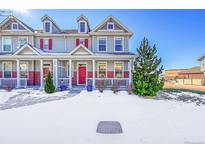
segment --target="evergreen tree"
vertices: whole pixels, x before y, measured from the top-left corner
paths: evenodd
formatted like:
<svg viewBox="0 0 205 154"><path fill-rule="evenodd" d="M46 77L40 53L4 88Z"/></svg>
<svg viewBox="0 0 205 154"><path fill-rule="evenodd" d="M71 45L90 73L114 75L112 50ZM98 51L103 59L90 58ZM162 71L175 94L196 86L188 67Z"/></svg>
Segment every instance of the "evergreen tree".
<svg viewBox="0 0 205 154"><path fill-rule="evenodd" d="M46 78L45 88L44 86L45 90L45 92L48 93L54 93L55 91L55 87L53 83L52 77L50 72L49 72Z"/></svg>
<svg viewBox="0 0 205 154"><path fill-rule="evenodd" d="M161 58L158 59L156 55L157 50L155 44L153 47L149 46L149 41L145 38L144 38L140 45L140 46L137 50L138 54L136 58L135 57L134 65L133 76L134 92L135 94L143 96L156 96L157 92L163 88L163 84L164 84L162 80L160 80L159 76L162 72L163 68L163 66L160 66L161 60Z"/></svg>

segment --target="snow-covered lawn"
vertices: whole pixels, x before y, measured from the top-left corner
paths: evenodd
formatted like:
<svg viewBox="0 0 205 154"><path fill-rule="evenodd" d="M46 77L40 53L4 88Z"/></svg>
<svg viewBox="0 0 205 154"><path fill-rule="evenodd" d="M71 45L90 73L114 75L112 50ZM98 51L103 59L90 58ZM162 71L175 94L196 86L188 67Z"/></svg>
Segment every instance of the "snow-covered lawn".
<svg viewBox="0 0 205 154"><path fill-rule="evenodd" d="M186 103L173 100L158 100L146 99L133 95L129 95L124 91L114 94L110 91L106 91L102 93L95 91L92 92L82 91L79 95L62 100L54 101L49 103L37 104L29 106L0 111L0 143L205 143L205 105L198 106L194 103ZM123 130L123 134L100 134L96 133L97 125L101 121L120 121Z"/></svg>

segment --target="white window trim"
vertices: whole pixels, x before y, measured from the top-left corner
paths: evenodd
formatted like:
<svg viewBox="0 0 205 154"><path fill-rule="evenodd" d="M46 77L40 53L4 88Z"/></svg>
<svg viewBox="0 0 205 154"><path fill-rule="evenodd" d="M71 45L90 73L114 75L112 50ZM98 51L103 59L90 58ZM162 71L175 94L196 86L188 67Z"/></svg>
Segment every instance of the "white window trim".
<svg viewBox="0 0 205 154"><path fill-rule="evenodd" d="M27 78L25 78L25 79L29 79L29 62L28 61L21 61L19 65L21 64L26 64L27 65ZM20 66L19 66L19 69L21 73ZM20 78L21 78L21 77ZM24 78L23 78L24 79Z"/></svg>
<svg viewBox="0 0 205 154"><path fill-rule="evenodd" d="M12 37L9 37L5 36L7 37L2 37L2 52L12 52ZM10 38L11 40L11 50L9 51L4 51L4 46L3 41L4 43L4 38Z"/></svg>
<svg viewBox="0 0 205 154"><path fill-rule="evenodd" d="M27 39L27 43L29 43L28 40L28 36L23 37L23 36L19 37L18 38L18 48L20 48L20 39L22 38L26 38Z"/></svg>
<svg viewBox="0 0 205 154"><path fill-rule="evenodd" d="M80 22L79 20L78 28L78 32L81 33L87 33L87 25L86 21L81 20ZM85 32L81 32L80 29L80 23L85 23Z"/></svg>
<svg viewBox="0 0 205 154"><path fill-rule="evenodd" d="M70 78L69 71L70 73L69 69L70 67L69 66L69 62L66 62L66 77Z"/></svg>
<svg viewBox="0 0 205 154"><path fill-rule="evenodd" d="M43 28L45 33L51 33L52 31L52 22L50 21L44 21ZM46 23L50 23L50 31L48 32L46 32L45 25Z"/></svg>
<svg viewBox="0 0 205 154"><path fill-rule="evenodd" d="M104 63L106 64L106 74L105 78L107 78L107 71L108 73L107 67L108 69L107 65L107 61L98 61L97 64L97 78L99 78L99 64ZM103 79L103 78L102 77L102 79Z"/></svg>
<svg viewBox="0 0 205 154"><path fill-rule="evenodd" d="M43 50L48 51L49 51L49 38L43 38ZM48 48L46 49L44 48L45 42L46 39L48 42Z"/></svg>
<svg viewBox="0 0 205 154"><path fill-rule="evenodd" d="M15 22L11 24L11 30L16 31L19 29L18 23L16 22ZM17 29L13 29L13 25L16 24L17 25Z"/></svg>
<svg viewBox="0 0 205 154"><path fill-rule="evenodd" d="M4 78L4 71L5 73L4 66L5 63L10 63L12 67L11 73L11 77L12 79L13 66L13 65L12 61L3 61L2 64L2 78Z"/></svg>
<svg viewBox="0 0 205 154"><path fill-rule="evenodd" d="M114 52L124 52L124 37L114 37ZM115 48L115 44L116 46L115 40L117 40L118 39L122 39L122 51L116 51Z"/></svg>
<svg viewBox="0 0 205 154"><path fill-rule="evenodd" d="M114 78L116 78L116 79L119 79L117 78L116 77L115 74L116 69L115 71L116 62L117 63L121 63L123 67L122 70L122 78L124 78L124 62L120 61L115 61L114 64Z"/></svg>
<svg viewBox="0 0 205 154"><path fill-rule="evenodd" d="M83 45L85 46L85 38L79 38L79 44L81 39L82 41L83 39L84 43Z"/></svg>
<svg viewBox="0 0 205 154"><path fill-rule="evenodd" d="M109 31L111 31L115 29L114 27L114 23L112 22L107 22L107 29ZM108 29L109 26L108 25L113 25L113 29Z"/></svg>
<svg viewBox="0 0 205 154"><path fill-rule="evenodd" d="M107 52L107 37L97 37L97 51L100 52ZM106 50L104 51L100 51L99 48L99 40L101 39L105 39L106 41Z"/></svg>

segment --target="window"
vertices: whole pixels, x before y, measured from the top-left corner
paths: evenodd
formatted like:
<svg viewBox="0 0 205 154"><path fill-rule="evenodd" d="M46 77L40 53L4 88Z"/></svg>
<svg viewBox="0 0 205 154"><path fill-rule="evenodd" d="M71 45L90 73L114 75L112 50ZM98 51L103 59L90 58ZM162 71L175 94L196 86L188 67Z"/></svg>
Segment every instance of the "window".
<svg viewBox="0 0 205 154"><path fill-rule="evenodd" d="M99 38L98 43L98 51L106 51L106 38Z"/></svg>
<svg viewBox="0 0 205 154"><path fill-rule="evenodd" d="M115 38L115 51L123 51L123 38Z"/></svg>
<svg viewBox="0 0 205 154"><path fill-rule="evenodd" d="M114 30L114 23L107 23L107 29L110 30Z"/></svg>
<svg viewBox="0 0 205 154"><path fill-rule="evenodd" d="M80 38L80 44L85 45L84 43L85 43L84 39L82 38Z"/></svg>
<svg viewBox="0 0 205 154"><path fill-rule="evenodd" d="M44 48L42 49L48 50L49 48L49 39L44 39Z"/></svg>
<svg viewBox="0 0 205 154"><path fill-rule="evenodd" d="M16 23L12 23L12 30L17 30L18 28L18 24Z"/></svg>
<svg viewBox="0 0 205 154"><path fill-rule="evenodd" d="M107 63L103 62L99 62L101 63L98 63L98 78L106 78L107 74Z"/></svg>
<svg viewBox="0 0 205 154"><path fill-rule="evenodd" d="M50 32L51 30L50 25L51 27L50 22L45 22L45 32Z"/></svg>
<svg viewBox="0 0 205 154"><path fill-rule="evenodd" d="M6 52L11 52L12 47L11 46L12 42L10 37L3 37L3 51Z"/></svg>
<svg viewBox="0 0 205 154"><path fill-rule="evenodd" d="M12 76L12 62L3 62L3 77L6 78L11 78Z"/></svg>
<svg viewBox="0 0 205 154"><path fill-rule="evenodd" d="M83 33L85 32L85 22L80 22L80 32Z"/></svg>
<svg viewBox="0 0 205 154"><path fill-rule="evenodd" d="M21 47L27 43L28 43L28 38L26 37L20 37L19 40L19 47Z"/></svg>
<svg viewBox="0 0 205 154"><path fill-rule="evenodd" d="M28 63L26 62L21 62L20 65L20 78L28 78Z"/></svg>
<svg viewBox="0 0 205 154"><path fill-rule="evenodd" d="M122 62L119 62L115 63L114 70L115 68L115 78L122 78L123 76L123 67L124 67Z"/></svg>

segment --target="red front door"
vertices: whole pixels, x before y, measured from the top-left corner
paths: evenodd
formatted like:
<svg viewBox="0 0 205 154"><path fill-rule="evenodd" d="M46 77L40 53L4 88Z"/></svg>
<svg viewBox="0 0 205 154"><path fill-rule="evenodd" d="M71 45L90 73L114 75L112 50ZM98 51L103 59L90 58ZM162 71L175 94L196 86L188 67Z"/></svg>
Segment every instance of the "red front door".
<svg viewBox="0 0 205 154"><path fill-rule="evenodd" d="M78 83L81 84L86 84L86 65L82 65L80 63L78 70L78 74L79 76L78 81L79 79Z"/></svg>

